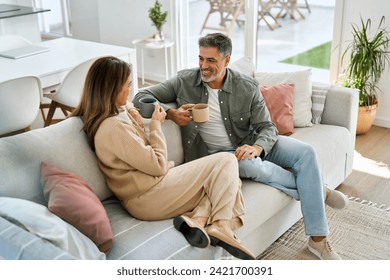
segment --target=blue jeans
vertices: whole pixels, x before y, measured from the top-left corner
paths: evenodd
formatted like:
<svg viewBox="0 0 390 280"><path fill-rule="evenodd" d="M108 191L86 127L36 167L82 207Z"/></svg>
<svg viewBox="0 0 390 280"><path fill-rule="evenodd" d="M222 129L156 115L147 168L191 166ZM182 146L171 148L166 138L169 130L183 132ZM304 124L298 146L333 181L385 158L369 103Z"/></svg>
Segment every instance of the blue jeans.
<svg viewBox="0 0 390 280"><path fill-rule="evenodd" d="M255 181L267 184L280 190L291 196L295 199L301 201L301 209L304 221L306 234L310 236L326 236L330 233L325 212L325 190L319 169L316 154L312 146L293 138L284 136L279 136L278 140L272 149L263 159L257 158L250 160L247 159L239 161L239 170L241 178L249 178Z"/></svg>

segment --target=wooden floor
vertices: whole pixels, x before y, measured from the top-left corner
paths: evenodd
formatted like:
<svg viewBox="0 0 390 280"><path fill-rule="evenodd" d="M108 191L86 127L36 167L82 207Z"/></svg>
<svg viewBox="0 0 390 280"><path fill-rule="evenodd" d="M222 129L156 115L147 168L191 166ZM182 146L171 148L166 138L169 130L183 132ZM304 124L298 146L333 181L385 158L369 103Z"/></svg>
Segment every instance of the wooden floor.
<svg viewBox="0 0 390 280"><path fill-rule="evenodd" d="M356 151L354 159L354 169L352 173L337 189L350 196L356 197L377 203L378 206L383 204L390 208L390 128L388 128L373 126L366 134L357 136L356 141Z"/></svg>

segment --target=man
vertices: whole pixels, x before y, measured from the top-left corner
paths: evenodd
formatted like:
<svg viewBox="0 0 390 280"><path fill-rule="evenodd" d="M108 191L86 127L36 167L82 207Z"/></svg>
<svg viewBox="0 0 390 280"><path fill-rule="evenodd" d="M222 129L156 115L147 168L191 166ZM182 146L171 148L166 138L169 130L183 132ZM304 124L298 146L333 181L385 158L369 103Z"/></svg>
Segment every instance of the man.
<svg viewBox="0 0 390 280"><path fill-rule="evenodd" d="M139 99L145 96L153 96L159 100L167 113L167 118L172 120L179 125L181 129L186 162L213 153L224 151L234 152L239 162L240 178L248 178L274 187L301 201L301 207L304 219L306 235L310 236L308 243L308 249L321 259L340 259L339 255L331 248L326 237L330 233L325 212L325 202L331 207L340 209L345 207L349 200L341 192L324 188L314 149L309 145L293 138L285 136L279 136L276 127L272 122L264 100L258 88L258 83L255 79L228 68L232 49L231 39L220 33L213 33L199 39L199 68L179 71L176 76L165 82L149 88L138 93L133 101L136 107L139 103ZM209 103L210 117L207 124L198 125L192 121L189 110L195 103ZM166 104L172 102L177 102L178 110Z"/></svg>

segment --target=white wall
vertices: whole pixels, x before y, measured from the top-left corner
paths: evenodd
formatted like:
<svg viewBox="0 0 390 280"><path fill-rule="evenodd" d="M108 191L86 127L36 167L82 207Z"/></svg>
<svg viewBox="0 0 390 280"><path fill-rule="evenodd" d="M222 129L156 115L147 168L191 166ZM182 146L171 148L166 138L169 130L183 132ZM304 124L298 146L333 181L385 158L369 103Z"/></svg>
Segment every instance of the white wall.
<svg viewBox="0 0 390 280"><path fill-rule="evenodd" d="M96 0L85 0L81 1L77 0L69 0L69 8L70 12L69 15L71 22L71 32L73 38L91 41L100 42L100 30L99 26L98 3Z"/></svg>
<svg viewBox="0 0 390 280"><path fill-rule="evenodd" d="M386 26L390 32L390 1L378 0L336 0L336 10L334 27L333 48L336 48L336 51L332 52L331 69L330 73L332 82L344 71L340 61L342 52L345 48L345 45L352 39L351 30L351 23L360 23L360 15L365 20L371 17L372 23L372 28L377 27L382 16L386 16ZM374 124L379 126L390 127L390 71L388 68L383 74L380 84L380 87L384 94L379 94L379 105L376 118Z"/></svg>
<svg viewBox="0 0 390 280"><path fill-rule="evenodd" d="M134 47L132 41L136 39L145 38L152 36L156 33L156 28L152 25L148 15L149 8L154 5L155 0L82 0L70 0L70 6L73 38L88 40L128 47ZM145 77L152 80L165 81L165 72L163 50L147 50L144 55L145 63ZM163 11L168 10L168 20L163 29L164 33L167 38L171 38L170 22L172 18L170 0L160 0L163 6ZM140 76L140 63L138 63L138 76ZM138 53L138 61L141 60Z"/></svg>

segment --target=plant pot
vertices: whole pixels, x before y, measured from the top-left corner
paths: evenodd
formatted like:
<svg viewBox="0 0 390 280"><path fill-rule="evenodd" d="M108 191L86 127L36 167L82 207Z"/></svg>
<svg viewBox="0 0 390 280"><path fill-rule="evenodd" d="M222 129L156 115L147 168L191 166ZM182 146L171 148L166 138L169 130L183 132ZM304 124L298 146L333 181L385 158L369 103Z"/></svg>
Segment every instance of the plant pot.
<svg viewBox="0 0 390 280"><path fill-rule="evenodd" d="M371 127L374 121L376 116L376 112L378 105L378 103L372 105L368 106L359 106L358 111L356 135L358 135L366 133Z"/></svg>
<svg viewBox="0 0 390 280"><path fill-rule="evenodd" d="M154 38L156 43L160 43L165 41L165 37L163 32L162 30L158 30L156 34L155 33Z"/></svg>

